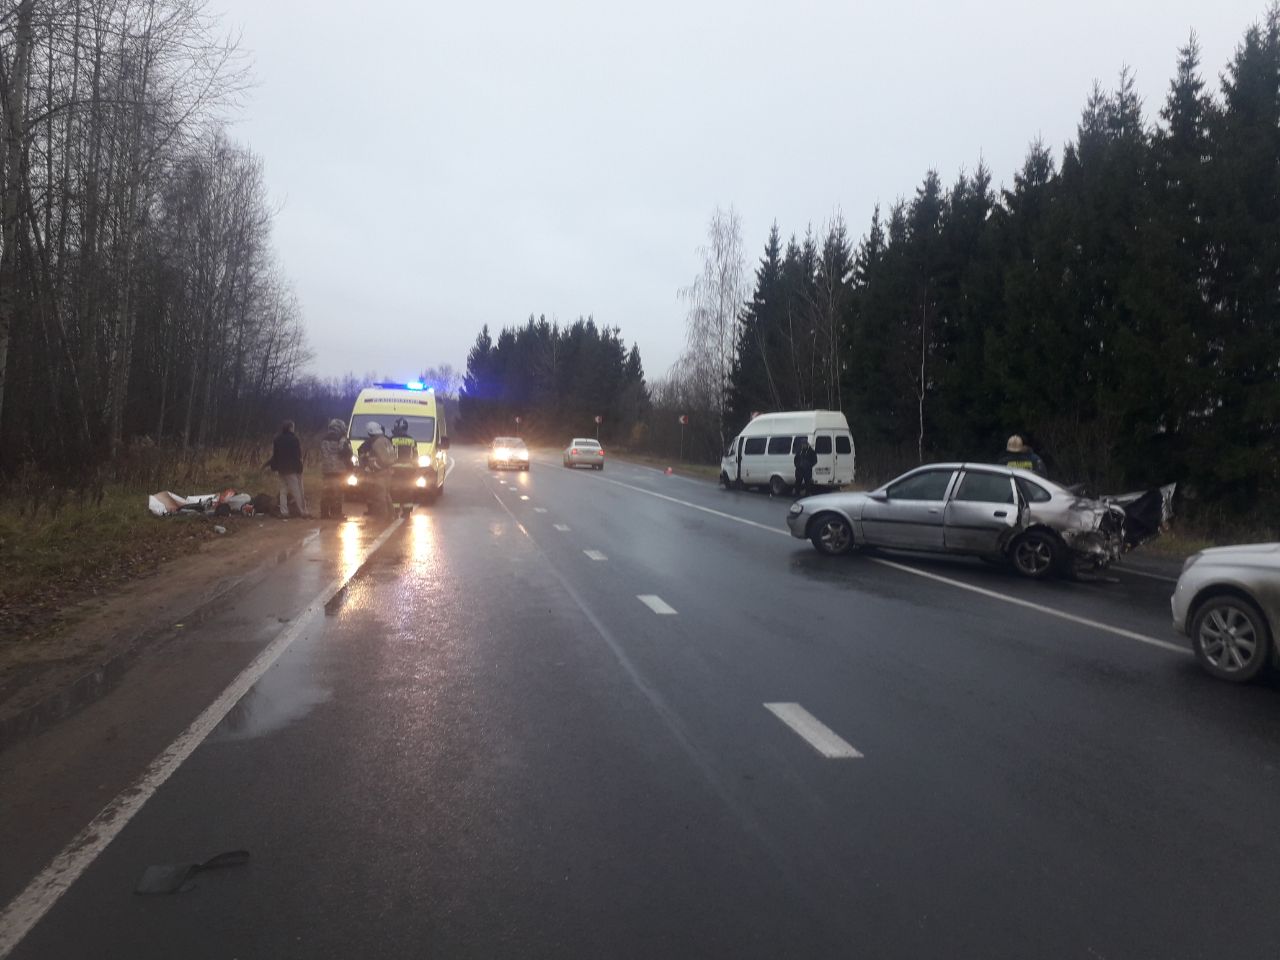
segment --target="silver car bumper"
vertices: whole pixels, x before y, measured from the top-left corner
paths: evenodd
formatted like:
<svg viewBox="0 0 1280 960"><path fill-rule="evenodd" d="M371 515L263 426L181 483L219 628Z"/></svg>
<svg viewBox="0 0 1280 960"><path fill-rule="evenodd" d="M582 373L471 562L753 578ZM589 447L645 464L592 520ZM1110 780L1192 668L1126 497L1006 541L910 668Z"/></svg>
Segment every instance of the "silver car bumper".
<svg viewBox="0 0 1280 960"><path fill-rule="evenodd" d="M786 518L786 522L792 536L799 539L808 539L807 528L808 522L810 518L810 514L806 512L790 512Z"/></svg>

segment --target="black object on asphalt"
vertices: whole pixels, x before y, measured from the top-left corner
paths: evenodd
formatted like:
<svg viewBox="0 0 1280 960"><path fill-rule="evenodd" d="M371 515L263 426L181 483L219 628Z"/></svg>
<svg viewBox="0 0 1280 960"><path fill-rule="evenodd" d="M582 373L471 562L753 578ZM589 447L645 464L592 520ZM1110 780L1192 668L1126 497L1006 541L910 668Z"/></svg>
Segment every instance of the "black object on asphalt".
<svg viewBox="0 0 1280 960"><path fill-rule="evenodd" d="M163 865L152 865L147 867L137 885L134 892L138 894L171 894L191 889L190 881L196 874L209 870L247 864L251 854L246 850L235 850L219 854L197 864Z"/></svg>

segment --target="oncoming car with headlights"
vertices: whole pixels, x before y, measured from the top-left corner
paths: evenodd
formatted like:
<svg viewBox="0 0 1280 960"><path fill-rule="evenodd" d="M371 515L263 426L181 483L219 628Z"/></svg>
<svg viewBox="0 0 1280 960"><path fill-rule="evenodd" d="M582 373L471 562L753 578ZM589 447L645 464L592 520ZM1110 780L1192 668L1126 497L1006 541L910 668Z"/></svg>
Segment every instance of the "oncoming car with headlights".
<svg viewBox="0 0 1280 960"><path fill-rule="evenodd" d="M528 471L530 455L524 440L517 437L497 437L492 442L488 456L488 467L492 470L511 468Z"/></svg>
<svg viewBox="0 0 1280 960"><path fill-rule="evenodd" d="M1116 498L1086 498L1027 470L983 463L946 463L921 466L870 492L837 492L805 498L792 505L787 522L793 537L810 540L820 552L836 556L862 546L975 556L1012 564L1021 575L1034 579L1107 567L1125 551L1157 533L1166 519L1172 487Z"/></svg>
<svg viewBox="0 0 1280 960"><path fill-rule="evenodd" d="M443 493L447 474L449 441L443 406L437 402L434 390L418 381L404 383L379 383L361 390L353 407L348 434L355 445L366 439L371 423L380 426L392 443L395 454L389 481L392 501L398 503L431 502ZM352 472L347 479L346 499L364 500L362 486L367 481L353 456Z"/></svg>

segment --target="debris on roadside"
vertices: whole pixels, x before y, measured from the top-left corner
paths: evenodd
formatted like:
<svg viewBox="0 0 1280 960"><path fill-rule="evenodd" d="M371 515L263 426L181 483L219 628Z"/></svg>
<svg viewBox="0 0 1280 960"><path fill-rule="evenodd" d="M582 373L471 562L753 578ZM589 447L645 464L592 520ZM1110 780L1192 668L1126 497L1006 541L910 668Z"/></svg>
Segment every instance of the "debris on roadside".
<svg viewBox="0 0 1280 960"><path fill-rule="evenodd" d="M152 865L147 867L134 890L135 894L171 894L185 891L192 888L191 878L204 871L248 864L250 857L249 850L234 850L214 856L200 863L172 865Z"/></svg>
<svg viewBox="0 0 1280 960"><path fill-rule="evenodd" d="M256 498L229 488L218 494L207 494L184 496L168 491L162 491L148 496L148 511L155 516L162 517L183 514L196 514L208 516L226 517L234 515L251 516L255 514L255 503L262 500L262 495Z"/></svg>

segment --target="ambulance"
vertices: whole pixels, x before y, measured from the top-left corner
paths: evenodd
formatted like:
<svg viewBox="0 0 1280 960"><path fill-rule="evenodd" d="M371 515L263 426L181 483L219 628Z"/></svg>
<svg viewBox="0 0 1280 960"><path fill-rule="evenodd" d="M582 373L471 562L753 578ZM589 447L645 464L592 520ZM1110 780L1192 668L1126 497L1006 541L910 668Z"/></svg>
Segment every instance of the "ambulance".
<svg viewBox="0 0 1280 960"><path fill-rule="evenodd" d="M349 424L349 438L354 451L369 437L368 426L375 422L390 438L397 420L405 420L413 444L394 444L397 460L390 469L391 500L398 504L432 502L444 492L450 446L443 404L438 402L433 389L418 381L405 383L378 383L361 390L354 405ZM358 469L358 458L353 455L353 470L347 480L347 499L365 500L361 487L368 483L364 473Z"/></svg>

